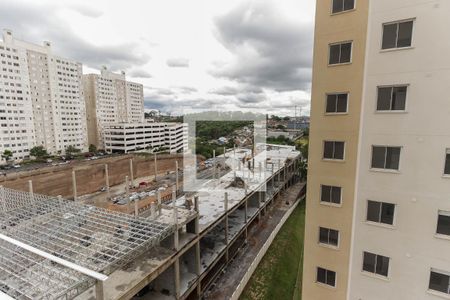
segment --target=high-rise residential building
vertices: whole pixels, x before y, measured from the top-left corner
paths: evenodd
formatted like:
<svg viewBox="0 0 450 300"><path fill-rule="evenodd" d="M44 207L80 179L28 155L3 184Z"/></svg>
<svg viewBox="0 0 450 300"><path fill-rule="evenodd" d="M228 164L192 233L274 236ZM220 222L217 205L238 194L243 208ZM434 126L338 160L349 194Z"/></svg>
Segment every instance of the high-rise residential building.
<svg viewBox="0 0 450 300"><path fill-rule="evenodd" d="M13 159L22 159L29 156L29 150L35 145L34 138L33 110L30 92L30 84L27 60L27 54L26 49L14 44L11 31L3 31L3 40L0 44L0 155L6 150L10 150L13 154ZM3 163L4 159L0 158Z"/></svg>
<svg viewBox="0 0 450 300"><path fill-rule="evenodd" d="M1 78L4 91L0 92L6 101L3 103L6 107L5 111L8 124L2 124L2 128L10 128L3 130L10 132L4 138L3 149L12 149L15 158L23 158L29 156L29 151L34 145L43 146L50 154L63 153L68 146L73 146L82 150L86 148L86 125L85 108L81 83L82 69L81 63L54 55L49 42L44 42L43 46L15 39L11 30L3 30L2 59Z"/></svg>
<svg viewBox="0 0 450 300"><path fill-rule="evenodd" d="M303 298L310 300L332 299L367 300L392 299L450 299L450 122L450 102L447 98L450 78L450 43L444 38L450 26L450 2L435 0L357 0L319 0L317 4L315 34L308 180L303 285Z"/></svg>
<svg viewBox="0 0 450 300"><path fill-rule="evenodd" d="M104 139L103 132L106 125L117 123L142 123L144 120L144 108L143 85L138 83L127 81L124 72L117 74L110 71L103 67L100 74L91 74L83 75L83 82L87 114L88 136L88 142L100 148L104 149Z"/></svg>

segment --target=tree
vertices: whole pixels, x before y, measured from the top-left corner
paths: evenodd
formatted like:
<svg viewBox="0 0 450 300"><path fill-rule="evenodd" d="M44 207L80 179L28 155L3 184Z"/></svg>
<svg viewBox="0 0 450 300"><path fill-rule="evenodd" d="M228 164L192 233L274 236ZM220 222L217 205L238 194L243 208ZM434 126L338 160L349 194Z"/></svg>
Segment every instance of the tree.
<svg viewBox="0 0 450 300"><path fill-rule="evenodd" d="M42 158L48 156L48 154L46 150L43 146L34 146L30 151L30 155L35 157L38 158Z"/></svg>
<svg viewBox="0 0 450 300"><path fill-rule="evenodd" d="M81 151L82 150L78 149L75 147L71 145L69 145L66 149L66 151L65 151L67 155L71 156L77 153L80 153Z"/></svg>
<svg viewBox="0 0 450 300"><path fill-rule="evenodd" d="M290 117L288 116L286 116L282 119L285 121L289 121L290 119Z"/></svg>
<svg viewBox="0 0 450 300"><path fill-rule="evenodd" d="M10 150L6 149L1 156L4 160L5 158L6 163L7 162L12 158L13 154L14 153Z"/></svg>
<svg viewBox="0 0 450 300"><path fill-rule="evenodd" d="M91 144L89 146L89 152L96 153L97 151L97 147L95 145Z"/></svg>
<svg viewBox="0 0 450 300"><path fill-rule="evenodd" d="M278 124L276 127L276 129L284 130L286 127L283 125L282 124Z"/></svg>
<svg viewBox="0 0 450 300"><path fill-rule="evenodd" d="M271 119L275 121L281 121L282 120L281 117L275 115L271 115Z"/></svg>

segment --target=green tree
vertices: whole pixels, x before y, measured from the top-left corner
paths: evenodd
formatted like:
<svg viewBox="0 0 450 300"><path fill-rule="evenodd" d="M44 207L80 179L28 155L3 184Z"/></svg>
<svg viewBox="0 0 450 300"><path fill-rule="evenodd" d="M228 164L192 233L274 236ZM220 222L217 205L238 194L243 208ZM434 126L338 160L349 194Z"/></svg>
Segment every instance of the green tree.
<svg viewBox="0 0 450 300"><path fill-rule="evenodd" d="M7 162L12 158L13 154L14 153L10 150L7 149L2 153L1 157Z"/></svg>
<svg viewBox="0 0 450 300"><path fill-rule="evenodd" d="M271 119L275 121L281 121L282 120L281 117L275 115L271 115Z"/></svg>
<svg viewBox="0 0 450 300"><path fill-rule="evenodd" d="M43 158L47 156L48 156L48 154L46 150L43 146L34 146L30 151L30 155L35 157L38 158Z"/></svg>
<svg viewBox="0 0 450 300"><path fill-rule="evenodd" d="M97 147L95 145L91 144L89 146L89 152L96 153L97 151Z"/></svg>
<svg viewBox="0 0 450 300"><path fill-rule="evenodd" d="M66 149L66 154L71 156L73 155L81 152L81 150L71 145L69 145Z"/></svg>

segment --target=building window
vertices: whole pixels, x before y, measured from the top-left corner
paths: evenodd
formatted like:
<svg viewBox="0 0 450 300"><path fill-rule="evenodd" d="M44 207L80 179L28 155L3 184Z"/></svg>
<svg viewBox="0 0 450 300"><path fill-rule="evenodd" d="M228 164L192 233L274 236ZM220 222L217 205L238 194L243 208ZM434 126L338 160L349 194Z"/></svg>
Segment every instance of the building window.
<svg viewBox="0 0 450 300"><path fill-rule="evenodd" d="M450 175L450 149L447 149L446 152L446 157L445 161L444 174L446 175Z"/></svg>
<svg viewBox="0 0 450 300"><path fill-rule="evenodd" d="M437 230L437 234L447 235L450 236L450 212L443 211L439 211L438 218Z"/></svg>
<svg viewBox="0 0 450 300"><path fill-rule="evenodd" d="M387 277L388 276L389 262L389 257L387 257L380 255L375 254L368 252L364 252L363 255L363 271L364 271L376 274Z"/></svg>
<svg viewBox="0 0 450 300"><path fill-rule="evenodd" d="M329 45L329 65L342 64L351 62L352 42L347 42L343 43L333 44Z"/></svg>
<svg viewBox="0 0 450 300"><path fill-rule="evenodd" d="M445 272L439 271L432 269L430 273L429 289L447 294L450 294L450 274Z"/></svg>
<svg viewBox="0 0 450 300"><path fill-rule="evenodd" d="M320 283L321 283L334 287L336 286L336 272L332 271L322 268L318 267L317 270L317 276L316 281Z"/></svg>
<svg viewBox="0 0 450 300"><path fill-rule="evenodd" d="M407 86L392 86L388 87L378 87L377 104L377 111L400 111L405 110L406 102Z"/></svg>
<svg viewBox="0 0 450 300"><path fill-rule="evenodd" d="M321 185L321 202L340 204L341 202L341 196L342 198L341 192L342 188L340 187L335 186Z"/></svg>
<svg viewBox="0 0 450 300"><path fill-rule="evenodd" d="M383 24L383 32L382 49L388 49L399 48L410 47L412 43L412 37L413 23L412 19L407 21L403 21L391 23Z"/></svg>
<svg viewBox="0 0 450 300"><path fill-rule="evenodd" d="M380 202L370 200L368 201L367 212L367 221L386 224L391 225L393 225L395 208L395 205L390 203Z"/></svg>
<svg viewBox="0 0 450 300"><path fill-rule="evenodd" d="M321 244L325 244L335 246L337 247L338 246L339 236L339 231L327 228L321 227L319 227L319 241Z"/></svg>
<svg viewBox="0 0 450 300"><path fill-rule="evenodd" d="M398 170L399 168L400 153L401 147L376 146L372 146L372 158L371 167L378 169L385 169Z"/></svg>
<svg viewBox="0 0 450 300"><path fill-rule="evenodd" d="M332 0L332 14L337 13L354 9L355 1L356 0Z"/></svg>
<svg viewBox="0 0 450 300"><path fill-rule="evenodd" d="M328 159L343 160L344 158L344 148L345 143L340 141L325 141L324 144L324 148L323 157L324 159Z"/></svg>
<svg viewBox="0 0 450 300"><path fill-rule="evenodd" d="M348 100L348 95L347 93L344 93L340 94L329 94L327 95L326 104L326 113L345 113L347 112Z"/></svg>

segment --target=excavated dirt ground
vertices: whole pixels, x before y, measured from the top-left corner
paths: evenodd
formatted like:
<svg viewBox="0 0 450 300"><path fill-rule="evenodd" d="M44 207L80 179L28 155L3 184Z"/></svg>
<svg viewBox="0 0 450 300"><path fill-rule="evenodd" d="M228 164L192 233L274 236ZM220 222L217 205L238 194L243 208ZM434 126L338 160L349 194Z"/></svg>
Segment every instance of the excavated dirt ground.
<svg viewBox="0 0 450 300"><path fill-rule="evenodd" d="M0 185L9 188L19 190L28 191L28 181L32 179L34 192L47 195L55 196L60 195L66 198L73 198L72 170L76 171L77 192L78 196L95 193L106 185L105 170L105 164L108 164L109 182L111 187L117 185L124 183L126 175L130 177L130 165L129 160L133 158L133 175L135 179L143 177L154 177L154 160L153 156L129 155L122 155L113 157L101 158L96 160L84 161L74 161L69 164L60 166L49 166L36 170L12 173L0 177ZM174 154L172 155L159 155L157 163L158 174L165 174L169 171L175 171L175 162L177 159L181 169L183 162L183 154Z"/></svg>

